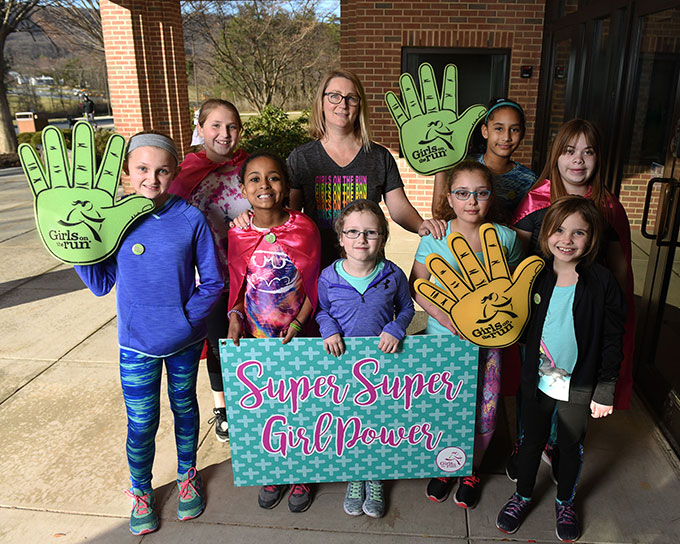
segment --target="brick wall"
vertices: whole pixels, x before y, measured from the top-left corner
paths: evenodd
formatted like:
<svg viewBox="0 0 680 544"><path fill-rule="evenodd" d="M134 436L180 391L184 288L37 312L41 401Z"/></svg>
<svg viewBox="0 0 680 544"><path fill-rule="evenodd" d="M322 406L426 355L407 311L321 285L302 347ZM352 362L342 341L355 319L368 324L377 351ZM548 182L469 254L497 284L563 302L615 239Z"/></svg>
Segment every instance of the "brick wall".
<svg viewBox="0 0 680 544"><path fill-rule="evenodd" d="M158 130L173 137L181 153L187 151L191 140L191 121L189 113L183 36L179 1L175 0L100 0L100 7L113 114L117 132L126 137L143 130Z"/></svg>
<svg viewBox="0 0 680 544"><path fill-rule="evenodd" d="M398 152L398 131L384 103L384 95L389 89L399 93L398 80L401 73L401 46L456 48L511 48L509 97L519 102L525 110L527 122L527 136L513 158L530 166L535 122L545 5L545 1L491 0L481 3L442 1L405 1L375 2L356 0L341 0L341 65L356 72L366 89L371 115L371 127L374 140L389 148L397 158ZM430 216L433 176L424 177L414 173L403 158L398 163L410 200L423 215ZM533 65L533 76L529 79L520 79L520 65Z"/></svg>

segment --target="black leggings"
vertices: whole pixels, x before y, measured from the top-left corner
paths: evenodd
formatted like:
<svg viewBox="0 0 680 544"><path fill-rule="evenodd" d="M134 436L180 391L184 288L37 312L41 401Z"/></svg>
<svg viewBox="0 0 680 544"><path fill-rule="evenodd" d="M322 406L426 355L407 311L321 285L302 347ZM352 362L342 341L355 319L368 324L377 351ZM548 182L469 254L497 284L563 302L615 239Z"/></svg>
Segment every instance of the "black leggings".
<svg viewBox="0 0 680 544"><path fill-rule="evenodd" d="M207 366L211 389L216 392L223 392L223 384L220 360L220 355L219 338L227 338L228 330L227 307L228 309L228 293L224 292L220 297L216 305L209 316L206 318L208 343L207 358Z"/></svg>
<svg viewBox="0 0 680 544"><path fill-rule="evenodd" d="M550 434L552 416L556 406L558 419L557 442L559 453L557 498L561 501L572 501L583 460L583 446L590 410L590 406L555 400L537 389L537 395L522 395L522 420L524 428L524 438L519 450L517 492L528 499L532 496L537 473L541 460L541 456Z"/></svg>

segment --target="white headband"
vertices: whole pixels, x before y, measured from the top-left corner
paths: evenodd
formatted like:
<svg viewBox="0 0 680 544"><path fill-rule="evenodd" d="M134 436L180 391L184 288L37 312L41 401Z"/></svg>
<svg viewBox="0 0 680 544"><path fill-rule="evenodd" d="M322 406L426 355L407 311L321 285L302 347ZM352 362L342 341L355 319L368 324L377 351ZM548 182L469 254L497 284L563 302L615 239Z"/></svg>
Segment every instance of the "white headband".
<svg viewBox="0 0 680 544"><path fill-rule="evenodd" d="M177 150L173 141L168 137L164 135L151 133L144 133L142 134L134 135L129 141L127 153L130 153L137 148L147 146L157 147L168 151L175 159L178 164L179 162Z"/></svg>

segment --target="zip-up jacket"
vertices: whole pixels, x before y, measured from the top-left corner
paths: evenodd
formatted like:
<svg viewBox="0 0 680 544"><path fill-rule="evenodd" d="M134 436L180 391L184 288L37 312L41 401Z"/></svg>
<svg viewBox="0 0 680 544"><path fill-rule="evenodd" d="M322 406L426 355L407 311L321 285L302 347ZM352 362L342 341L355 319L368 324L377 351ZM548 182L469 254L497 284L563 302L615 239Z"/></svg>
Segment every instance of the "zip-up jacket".
<svg viewBox="0 0 680 544"><path fill-rule="evenodd" d="M207 332L205 319L217 301L224 285L218 265L213 239L206 220L201 212L174 195L159 209L135 222L113 256L100 263L84 266L75 266L75 270L90 290L97 296L105 296L116 284L116 293L119 346L142 354L157 357L169 356L205 338ZM197 267L201 283L196 286L195 273Z"/></svg>
<svg viewBox="0 0 680 544"><path fill-rule="evenodd" d="M319 279L319 309L316 319L320 327L321 336L325 339L337 333L345 337L359 337L378 336L384 331L402 341L415 312L406 277L402 271L391 261L385 260L383 269L371 283L364 293L360 293L335 271L335 262L323 270Z"/></svg>
<svg viewBox="0 0 680 544"><path fill-rule="evenodd" d="M573 304L573 317L578 354L576 363L570 379L569 401L578 404L589 404L591 400L606 406L613 405L615 387L623 355L622 348L626 311L624 298L616 279L606 267L596 263L588 267L578 265L576 269L578 275ZM535 396L538 384L539 348L544 323L557 277L553 271L551 259L536 280L533 291L530 321L525 332L526 344L526 354L522 369L522 393Z"/></svg>

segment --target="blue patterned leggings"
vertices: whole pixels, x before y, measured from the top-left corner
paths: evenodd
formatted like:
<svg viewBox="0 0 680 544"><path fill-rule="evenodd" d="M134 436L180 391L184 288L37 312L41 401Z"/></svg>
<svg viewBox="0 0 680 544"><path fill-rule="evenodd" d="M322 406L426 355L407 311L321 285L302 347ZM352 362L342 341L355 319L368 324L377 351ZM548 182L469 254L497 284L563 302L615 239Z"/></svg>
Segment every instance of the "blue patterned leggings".
<svg viewBox="0 0 680 544"><path fill-rule="evenodd" d="M166 358L158 358L147 356L122 348L120 350L120 371L122 390L127 412L128 426L126 450L132 486L145 493L151 491L152 469L155 452L155 436L159 425L160 409L160 388L163 360L166 364L168 387L168 395L173 413L178 462L178 477L186 473L191 467L195 467L199 427L199 411L196 393L196 384L199 359L204 342L200 342Z"/></svg>

